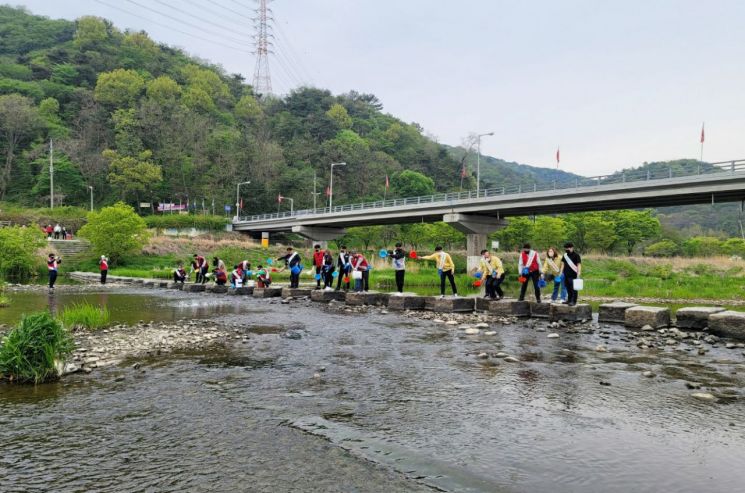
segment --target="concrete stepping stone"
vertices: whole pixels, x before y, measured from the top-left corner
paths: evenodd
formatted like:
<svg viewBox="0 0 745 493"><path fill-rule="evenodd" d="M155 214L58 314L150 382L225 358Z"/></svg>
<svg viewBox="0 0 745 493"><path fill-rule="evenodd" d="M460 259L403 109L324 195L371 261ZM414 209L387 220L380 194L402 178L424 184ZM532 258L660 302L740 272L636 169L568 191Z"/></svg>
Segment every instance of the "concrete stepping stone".
<svg viewBox="0 0 745 493"><path fill-rule="evenodd" d="M419 296L414 294L405 293L401 295L390 295L388 302L388 308L392 310L425 310L427 297L423 296Z"/></svg>
<svg viewBox="0 0 745 493"><path fill-rule="evenodd" d="M179 282L179 283L173 282L175 283L169 283L168 288L173 289L179 290L183 290L184 286L184 284Z"/></svg>
<svg viewBox="0 0 745 493"><path fill-rule="evenodd" d="M725 311L717 313L711 314L708 321L709 332L722 337L728 337L741 340L745 340L745 312L731 311Z"/></svg>
<svg viewBox="0 0 745 493"><path fill-rule="evenodd" d="M557 303L549 304L550 308L550 314L549 319L553 322L563 321L570 322L580 322L592 320L592 307L588 304L579 304L572 306L565 304Z"/></svg>
<svg viewBox="0 0 745 493"><path fill-rule="evenodd" d="M345 291L338 291L316 290L311 291L311 300L315 302L328 303L332 301L345 301L346 293Z"/></svg>
<svg viewBox="0 0 745 493"><path fill-rule="evenodd" d="M236 295L249 296L253 294L254 287L240 287L238 288L230 288L228 291L228 295Z"/></svg>
<svg viewBox="0 0 745 493"><path fill-rule="evenodd" d="M437 297L428 297L425 302L425 309L436 312L453 313L464 313L473 312L475 307L475 298L469 297L447 297L443 298Z"/></svg>
<svg viewBox="0 0 745 493"><path fill-rule="evenodd" d="M670 325L671 319L670 309L662 307L639 306L628 308L625 313L625 318L624 323L627 327L636 328L640 328L646 325L649 325L654 328L662 328Z"/></svg>
<svg viewBox="0 0 745 493"><path fill-rule="evenodd" d="M202 292L206 291L206 285L202 284L190 284L192 285L187 285L188 287L188 292Z"/></svg>
<svg viewBox="0 0 745 493"><path fill-rule="evenodd" d="M598 318L598 322L603 323L616 323L621 324L625 323L625 314L627 309L639 306L636 304L618 301L615 302L602 304L599 307Z"/></svg>
<svg viewBox="0 0 745 493"><path fill-rule="evenodd" d="M538 303L534 301L529 302L530 310L530 316L536 318L549 318L550 314L550 310L552 305L550 302L546 302Z"/></svg>
<svg viewBox="0 0 745 493"><path fill-rule="evenodd" d="M387 293L381 293L376 291L360 292L350 291L346 293L345 300L347 305L354 306L372 305L377 306L387 306L390 295Z"/></svg>
<svg viewBox="0 0 745 493"><path fill-rule="evenodd" d="M310 297L313 290L308 288L297 288L283 287L280 295L284 298L291 298L289 297L295 298Z"/></svg>
<svg viewBox="0 0 745 493"><path fill-rule="evenodd" d="M259 298L263 298L280 297L282 294L282 289L284 288L278 287L270 287L266 288L254 288L253 296Z"/></svg>
<svg viewBox="0 0 745 493"><path fill-rule="evenodd" d="M526 301L518 301L514 299L506 298L505 299L492 301L488 304L490 313L496 316L507 317L530 317L530 303Z"/></svg>
<svg viewBox="0 0 745 493"><path fill-rule="evenodd" d="M676 313L676 325L678 328L702 330L708 326L710 316L714 314L724 312L726 309L719 307L686 307L679 309Z"/></svg>
<svg viewBox="0 0 745 493"><path fill-rule="evenodd" d="M228 293L229 287L226 285L214 285L208 290L211 292L217 294L224 294Z"/></svg>

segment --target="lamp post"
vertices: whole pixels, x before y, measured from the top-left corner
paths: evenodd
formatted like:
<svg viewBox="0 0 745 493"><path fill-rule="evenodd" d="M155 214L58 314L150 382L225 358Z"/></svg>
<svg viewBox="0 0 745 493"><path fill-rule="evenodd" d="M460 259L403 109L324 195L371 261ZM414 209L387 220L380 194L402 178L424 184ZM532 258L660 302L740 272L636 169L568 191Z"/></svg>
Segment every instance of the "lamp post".
<svg viewBox="0 0 745 493"><path fill-rule="evenodd" d="M90 191L90 211L93 211L93 186L88 186L88 187Z"/></svg>
<svg viewBox="0 0 745 493"><path fill-rule="evenodd" d="M283 200L287 200L290 201L290 212L292 216L294 213L294 199L286 197L279 195L278 198L278 202L280 205ZM279 211L279 206L278 209Z"/></svg>
<svg viewBox="0 0 745 493"><path fill-rule="evenodd" d="M236 217L240 217L240 198L239 193L240 195L240 189L241 185L246 185L252 183L249 181L244 181L246 182L241 182L237 184L236 203Z"/></svg>
<svg viewBox="0 0 745 493"><path fill-rule="evenodd" d="M329 193L329 210L330 212L333 204L333 171L335 166L346 166L346 162L342 162L338 163L331 163L331 171Z"/></svg>
<svg viewBox="0 0 745 493"><path fill-rule="evenodd" d="M488 136L493 136L495 132L488 132L490 133L478 134L477 137L477 197L479 196L480 190L480 147L481 137Z"/></svg>

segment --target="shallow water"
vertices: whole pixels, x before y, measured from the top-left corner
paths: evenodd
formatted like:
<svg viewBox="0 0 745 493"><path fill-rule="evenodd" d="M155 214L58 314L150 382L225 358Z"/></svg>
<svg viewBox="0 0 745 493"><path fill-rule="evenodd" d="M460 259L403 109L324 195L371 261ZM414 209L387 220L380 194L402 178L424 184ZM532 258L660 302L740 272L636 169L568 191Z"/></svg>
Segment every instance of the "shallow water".
<svg viewBox="0 0 745 493"><path fill-rule="evenodd" d="M713 349L706 357L675 351L645 352L626 346L623 327L593 335L563 333L553 340L523 324L496 327L497 336L467 336L453 327L391 314L346 314L302 302L281 306L273 300L242 299L247 308L264 311L260 318L247 314L220 315L225 322L238 324L251 340L225 350L146 360L140 371L127 364L86 376L76 375L57 384L34 387L0 387L0 436L4 445L0 460L0 484L8 491L421 491L424 483L447 491L658 492L740 491L745 481L745 398L742 391L745 360L740 350ZM715 402L697 401L683 383L690 379L734 395ZM474 357L479 352L503 351L521 358L521 364ZM195 303L210 297L177 293L168 303ZM608 342L608 353L594 352L594 346ZM640 374L649 368L659 376L650 380ZM285 329L302 338L290 339Z"/></svg>

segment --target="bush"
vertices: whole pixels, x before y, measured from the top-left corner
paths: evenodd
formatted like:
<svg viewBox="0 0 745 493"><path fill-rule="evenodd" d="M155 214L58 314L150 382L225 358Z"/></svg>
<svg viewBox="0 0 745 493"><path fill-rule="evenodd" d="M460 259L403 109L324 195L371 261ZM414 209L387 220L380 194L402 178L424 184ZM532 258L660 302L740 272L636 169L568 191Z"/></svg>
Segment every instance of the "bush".
<svg viewBox="0 0 745 493"><path fill-rule="evenodd" d="M693 237L685 241L682 246L683 253L687 256L701 256L706 257L721 254L722 240L716 237L710 237L696 236L698 237Z"/></svg>
<svg viewBox="0 0 745 493"><path fill-rule="evenodd" d="M23 383L30 382L38 383L58 378L55 362L64 360L72 351L74 347L73 340L69 333L58 320L54 319L49 312L40 312L35 314L24 316L19 325L8 334L0 348L0 374L11 381Z"/></svg>
<svg viewBox="0 0 745 493"><path fill-rule="evenodd" d="M12 282L26 282L32 278L40 259L36 255L37 250L45 245L44 236L40 229L17 226L0 228L0 275L5 279Z"/></svg>
<svg viewBox="0 0 745 493"><path fill-rule="evenodd" d="M659 278L663 280L667 280L671 278L673 273L672 264L659 264L661 265L656 265L649 270L649 275L655 277Z"/></svg>
<svg viewBox="0 0 745 493"><path fill-rule="evenodd" d="M196 215L164 214L148 216L144 218L148 227L160 229L171 228L181 229L190 228L201 230L220 231L224 230L226 225L231 221L225 217L210 215Z"/></svg>
<svg viewBox="0 0 745 493"><path fill-rule="evenodd" d="M75 328L97 329L107 327L110 322L110 313L106 307L95 306L87 302L71 304L63 310L59 317L63 324L70 329Z"/></svg>
<svg viewBox="0 0 745 493"><path fill-rule="evenodd" d="M676 243L671 240L666 239L649 245L644 250L645 254L650 256L657 257L669 257L679 254L680 248Z"/></svg>
<svg viewBox="0 0 745 493"><path fill-rule="evenodd" d="M87 238L92 243L95 255L105 255L109 257L113 266L125 255L139 252L148 240L149 236L146 230L147 227L144 220L137 214L131 206L119 202L114 205L88 214L88 222L79 232L80 236Z"/></svg>

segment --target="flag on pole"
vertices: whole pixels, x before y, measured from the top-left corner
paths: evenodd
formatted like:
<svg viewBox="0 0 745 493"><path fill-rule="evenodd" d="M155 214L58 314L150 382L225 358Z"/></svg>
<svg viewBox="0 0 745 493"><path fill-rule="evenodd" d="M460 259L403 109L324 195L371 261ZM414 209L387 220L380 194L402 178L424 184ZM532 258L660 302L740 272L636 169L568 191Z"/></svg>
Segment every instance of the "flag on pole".
<svg viewBox="0 0 745 493"><path fill-rule="evenodd" d="M706 124L702 123L702 127L700 137L700 142L702 145L705 141L705 125Z"/></svg>
<svg viewBox="0 0 745 493"><path fill-rule="evenodd" d="M556 154L556 162L557 168L559 167L560 159L560 149L561 148L557 147Z"/></svg>
<svg viewBox="0 0 745 493"><path fill-rule="evenodd" d="M389 189L390 186L389 179L388 175L386 173L385 180L385 188L386 190Z"/></svg>
<svg viewBox="0 0 745 493"><path fill-rule="evenodd" d="M280 195L278 195L278 203L281 203L284 197Z"/></svg>

